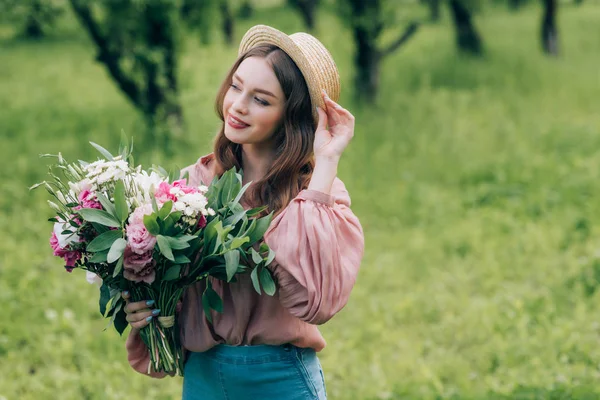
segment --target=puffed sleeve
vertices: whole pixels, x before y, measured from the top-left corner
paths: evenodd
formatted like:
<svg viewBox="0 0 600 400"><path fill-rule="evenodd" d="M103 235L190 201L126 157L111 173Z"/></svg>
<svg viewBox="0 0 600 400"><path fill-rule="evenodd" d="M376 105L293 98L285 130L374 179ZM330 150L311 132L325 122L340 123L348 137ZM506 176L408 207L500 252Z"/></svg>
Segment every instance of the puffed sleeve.
<svg viewBox="0 0 600 400"><path fill-rule="evenodd" d="M274 219L265 235L265 242L276 252L275 261L271 270L278 281L278 296L283 306L289 310L291 314L311 324L321 324L326 322L345 306L355 282L364 252L364 237L362 228L358 219L350 209L351 199L342 181L336 178L333 185L331 195L313 190L303 190L290 203L283 212Z"/></svg>
<svg viewBox="0 0 600 400"><path fill-rule="evenodd" d="M168 375L164 372L157 372L152 370L148 374L148 368L150 364L150 355L149 350L143 341L138 331L137 332L131 331L126 341L126 348L128 356L128 360L131 367L139 373L155 378L163 378Z"/></svg>

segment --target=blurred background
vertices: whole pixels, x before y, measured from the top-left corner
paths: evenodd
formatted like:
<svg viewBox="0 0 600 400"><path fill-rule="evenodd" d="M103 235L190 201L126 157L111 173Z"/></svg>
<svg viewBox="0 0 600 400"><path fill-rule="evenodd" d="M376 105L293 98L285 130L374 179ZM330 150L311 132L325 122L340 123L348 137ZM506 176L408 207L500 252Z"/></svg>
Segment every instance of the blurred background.
<svg viewBox="0 0 600 400"><path fill-rule="evenodd" d="M90 140L116 150L122 134L134 138L137 160L146 167L156 163L172 169L185 167L210 151L219 120L214 111L215 93L237 55L237 44L246 30L256 24L268 24L285 32L310 31L329 48L339 68L343 85L340 103L356 115L356 136L342 158L339 176L346 184L366 234L366 252L359 278L348 306L321 329L329 345L321 354L330 399L595 399L600 397L600 201L600 2L589 0L0 0L0 232L0 399L167 399L181 396L181 378L153 380L133 372L127 363L123 339L98 314L98 287L88 284L82 271L67 274L49 247L51 213L45 191L28 192L28 187L45 178L48 161L37 155L60 152L69 160L96 158Z"/></svg>

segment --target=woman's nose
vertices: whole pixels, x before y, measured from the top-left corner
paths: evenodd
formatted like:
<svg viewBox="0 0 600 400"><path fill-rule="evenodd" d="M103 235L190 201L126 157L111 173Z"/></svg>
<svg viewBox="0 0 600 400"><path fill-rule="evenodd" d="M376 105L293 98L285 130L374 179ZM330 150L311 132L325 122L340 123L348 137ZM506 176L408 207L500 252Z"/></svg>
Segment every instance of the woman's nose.
<svg viewBox="0 0 600 400"><path fill-rule="evenodd" d="M245 104L244 96L240 95L241 96L238 96L236 100L233 102L232 107L235 112L241 114L247 114L248 111L246 103Z"/></svg>

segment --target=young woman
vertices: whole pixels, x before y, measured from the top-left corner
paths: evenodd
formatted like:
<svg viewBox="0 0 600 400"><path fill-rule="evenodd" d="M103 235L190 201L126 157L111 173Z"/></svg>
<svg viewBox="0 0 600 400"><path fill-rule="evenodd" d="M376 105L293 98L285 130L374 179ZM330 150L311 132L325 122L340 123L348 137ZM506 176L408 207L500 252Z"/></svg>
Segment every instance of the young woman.
<svg viewBox="0 0 600 400"><path fill-rule="evenodd" d="M214 151L187 169L191 185L206 184L233 166L243 169L243 182L253 182L243 200L245 208L265 205L276 214L264 240L277 254L271 270L277 281L276 296L258 295L254 290L249 276L243 276L235 283L227 284L217 280L210 281L224 302L224 313L212 313L213 325L207 322L200 302L205 283L191 287L185 294L179 316L182 343L187 352L183 385L183 399L326 399L322 368L316 355L327 344L316 326L326 322L345 306L354 283L364 251L364 237L360 223L350 209L350 199L342 181L335 177L340 156L354 135L354 116L330 99L339 97L339 77L333 59L320 42L309 34L299 33L289 36L270 27L259 25L250 29L242 40L239 57L230 70L217 96L216 111L224 124L216 136ZM160 313L150 302L128 302L125 309L132 328L126 344L130 365L139 372L147 375L150 354L139 336L139 330ZM164 373L150 372L152 377L164 377Z"/></svg>

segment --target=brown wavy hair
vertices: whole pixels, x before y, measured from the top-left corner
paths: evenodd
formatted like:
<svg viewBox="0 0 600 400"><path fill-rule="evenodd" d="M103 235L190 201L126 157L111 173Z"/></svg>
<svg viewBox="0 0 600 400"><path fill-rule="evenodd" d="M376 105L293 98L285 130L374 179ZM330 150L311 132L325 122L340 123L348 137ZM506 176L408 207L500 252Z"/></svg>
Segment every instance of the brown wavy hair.
<svg viewBox="0 0 600 400"><path fill-rule="evenodd" d="M223 105L225 96L232 83L232 78L242 61L250 57L264 58L271 66L280 84L285 97L284 113L282 121L274 134L275 142L275 158L266 175L261 180L254 182L245 195L245 200L254 206L267 205L266 213L273 211L275 215L282 211L299 192L307 187L314 168L313 148L316 125L312 117L312 104L305 80L295 63L284 51L274 45L261 45L251 49L239 57L233 65L221 86L215 104L217 114L223 122L214 142L215 172L219 177L227 170L233 167L241 169L241 145L231 142L224 134L224 120Z"/></svg>

